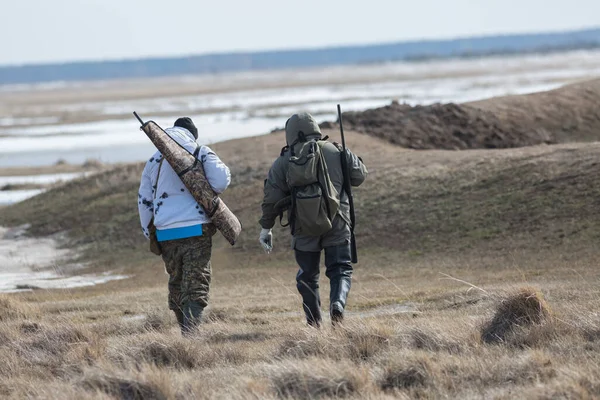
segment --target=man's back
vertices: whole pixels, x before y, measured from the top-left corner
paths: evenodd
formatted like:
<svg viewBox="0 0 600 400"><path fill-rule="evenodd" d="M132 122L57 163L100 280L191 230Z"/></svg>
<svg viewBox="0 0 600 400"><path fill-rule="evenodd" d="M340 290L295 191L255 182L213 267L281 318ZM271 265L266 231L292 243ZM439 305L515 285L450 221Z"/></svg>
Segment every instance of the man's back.
<svg viewBox="0 0 600 400"><path fill-rule="evenodd" d="M269 206L275 204L286 196L290 195L291 191L286 180L291 152L287 148L275 161L272 166L265 184L265 201L263 201L263 217L261 220L261 225L268 229L272 227L269 223L280 213L276 210L272 210ZM341 151L335 144L327 142L321 147L331 181L340 197L340 212L346 221L349 221L349 207L348 198L343 189L344 179L341 161ZM366 168L359 158L347 149L348 169L352 186L360 186L364 181L368 172Z"/></svg>
<svg viewBox="0 0 600 400"><path fill-rule="evenodd" d="M170 165L165 161L160 153L156 152L147 162L143 172L138 197L138 207L143 231L148 236L147 226L152 218L157 229L161 230L185 227L194 225L210 223L210 219L203 208L198 204ZM201 146L196 157L202 162L208 180L215 192L220 193L226 189L230 182L230 172L228 168L208 146ZM174 127L166 130L175 140L189 151L194 152L197 146L196 142L191 134L184 129Z"/></svg>

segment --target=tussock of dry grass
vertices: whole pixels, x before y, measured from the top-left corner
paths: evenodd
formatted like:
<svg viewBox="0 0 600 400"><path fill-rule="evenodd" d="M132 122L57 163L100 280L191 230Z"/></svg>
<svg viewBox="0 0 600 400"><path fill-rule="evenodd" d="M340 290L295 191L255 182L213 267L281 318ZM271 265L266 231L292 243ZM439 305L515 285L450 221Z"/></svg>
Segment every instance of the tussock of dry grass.
<svg viewBox="0 0 600 400"><path fill-rule="evenodd" d="M171 323L171 319L163 313L151 313L145 317L143 323L143 327L145 330L156 331L163 331L170 327Z"/></svg>
<svg viewBox="0 0 600 400"><path fill-rule="evenodd" d="M31 334L39 332L42 328L39 323L26 321L22 323L21 322L19 329L22 334L25 335Z"/></svg>
<svg viewBox="0 0 600 400"><path fill-rule="evenodd" d="M102 392L120 399L143 400L168 400L167 396L161 392L160 388L152 384L110 376L94 376L84 379L81 383L83 388L89 391Z"/></svg>
<svg viewBox="0 0 600 400"><path fill-rule="evenodd" d="M33 336L33 338L23 343L27 348L41 350L53 354L58 354L63 353L73 345L82 344L88 344L90 340L87 334L83 332L80 328L72 326L68 326L64 327L44 330Z"/></svg>
<svg viewBox="0 0 600 400"><path fill-rule="evenodd" d="M31 316L36 314L35 308L30 305L21 303L10 297L6 295L0 295L0 322Z"/></svg>
<svg viewBox="0 0 600 400"><path fill-rule="evenodd" d="M331 331L320 331L311 328L303 331L295 337L286 339L279 348L279 355L283 357L304 358L318 356L337 360L347 358L358 362L366 360L387 349L395 332L388 326L360 321L350 321Z"/></svg>
<svg viewBox="0 0 600 400"><path fill-rule="evenodd" d="M148 333L128 338L121 338L110 343L106 351L108 359L124 368L131 367L138 367L143 364L148 364L166 368L183 369L203 369L226 365L241 365L251 358L249 353L253 348L229 342L216 343L210 340L210 336L204 338L200 332L195 338L189 339L181 337L177 331L168 334Z"/></svg>
<svg viewBox="0 0 600 400"><path fill-rule="evenodd" d="M67 376L87 365L93 364L99 355L96 340L91 333L86 330L68 323L63 322L58 326L41 326L34 332L24 334L19 332L11 344L12 355L18 358L18 362L15 362L15 370L20 372L18 368L23 368L36 375L43 376L50 374L54 376Z"/></svg>
<svg viewBox="0 0 600 400"><path fill-rule="evenodd" d="M427 359L421 358L422 359L404 360L395 360L384 367L383 376L379 384L382 390L387 391L394 391L398 389L403 390L417 390L426 387L432 383L432 368Z"/></svg>
<svg viewBox="0 0 600 400"><path fill-rule="evenodd" d="M238 342L263 342L269 339L272 336L264 332L255 332L233 333L228 333L218 332L210 337L209 342L217 343Z"/></svg>
<svg viewBox="0 0 600 400"><path fill-rule="evenodd" d="M517 293L502 300L496 311L492 319L482 327L481 336L482 340L486 343L497 343L506 342L509 335L516 333L518 329L541 323L545 321L550 315L550 309L540 293L534 289L528 288L523 288Z"/></svg>
<svg viewBox="0 0 600 400"><path fill-rule="evenodd" d="M445 334L428 329L419 327L410 330L408 333L404 334L404 339L407 343L408 346L417 349L438 352L442 351L450 353L459 353L468 343L462 343L451 337L451 335L446 332Z"/></svg>
<svg viewBox="0 0 600 400"><path fill-rule="evenodd" d="M150 332L165 332L177 325L174 316L172 319L166 318L155 319L152 315L148 317L142 317L138 319L111 319L108 321L100 321L89 328L101 336L128 336Z"/></svg>
<svg viewBox="0 0 600 400"><path fill-rule="evenodd" d="M354 368L350 365L342 363L317 359L309 359L300 363L282 365L272 378L272 384L277 394L283 398L307 399L330 398L342 398L358 393L369 385L368 374L363 370Z"/></svg>
<svg viewBox="0 0 600 400"><path fill-rule="evenodd" d="M520 394L522 398L538 400L557 399L597 399L600 395L600 385L593 383L588 378L567 378L559 382L548 383L544 385L538 385L534 388L524 388Z"/></svg>
<svg viewBox="0 0 600 400"><path fill-rule="evenodd" d="M167 337L150 334L138 336L131 340L122 340L109 350L109 358L113 360L117 363L124 366L131 365L139 365L144 363L151 364L161 367L165 367L183 369L191 369L200 365L201 360L193 342L179 338Z"/></svg>

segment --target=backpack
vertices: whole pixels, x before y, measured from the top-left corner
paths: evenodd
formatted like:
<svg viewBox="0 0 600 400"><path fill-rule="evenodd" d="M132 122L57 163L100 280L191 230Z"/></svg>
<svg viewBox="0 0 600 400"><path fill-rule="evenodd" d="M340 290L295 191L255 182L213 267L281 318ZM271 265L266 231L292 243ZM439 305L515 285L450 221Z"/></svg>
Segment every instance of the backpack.
<svg viewBox="0 0 600 400"><path fill-rule="evenodd" d="M289 221L293 235L298 234L309 236L320 236L331 230L333 220L339 210L340 200L338 193L331 181L322 151L322 147L328 142L324 140L318 140L299 141L289 147L290 153L288 169L286 179L291 192L291 207Z"/></svg>

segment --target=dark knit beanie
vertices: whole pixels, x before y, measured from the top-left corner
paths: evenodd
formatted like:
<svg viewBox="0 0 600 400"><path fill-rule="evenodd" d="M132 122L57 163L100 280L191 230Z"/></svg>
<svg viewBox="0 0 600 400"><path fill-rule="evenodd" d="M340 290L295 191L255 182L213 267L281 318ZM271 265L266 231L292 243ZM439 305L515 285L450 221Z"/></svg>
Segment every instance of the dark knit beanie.
<svg viewBox="0 0 600 400"><path fill-rule="evenodd" d="M175 121L174 126L184 128L191 132L195 139L198 139L198 131L191 118L187 117L182 117L180 118L179 118Z"/></svg>

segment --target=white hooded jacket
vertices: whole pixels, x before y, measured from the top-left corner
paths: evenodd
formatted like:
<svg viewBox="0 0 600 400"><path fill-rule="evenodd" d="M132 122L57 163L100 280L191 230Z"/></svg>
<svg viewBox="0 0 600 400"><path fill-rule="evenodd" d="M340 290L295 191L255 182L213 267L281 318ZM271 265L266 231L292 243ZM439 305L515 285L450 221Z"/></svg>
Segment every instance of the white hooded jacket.
<svg viewBox="0 0 600 400"><path fill-rule="evenodd" d="M212 222L202 207L197 203L178 176L167 162L163 161L161 166L162 154L157 151L147 162L143 171L138 196L138 207L142 229L145 236L149 238L148 226L153 216L155 226L159 230L188 227ZM202 162L206 177L215 192L221 193L227 188L231 181L230 170L208 146L201 146L197 158ZM193 135L186 129L179 127L173 127L165 130L172 138L189 151L193 153L197 145Z"/></svg>

